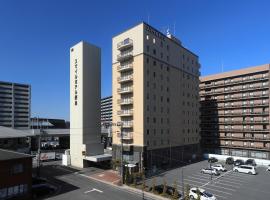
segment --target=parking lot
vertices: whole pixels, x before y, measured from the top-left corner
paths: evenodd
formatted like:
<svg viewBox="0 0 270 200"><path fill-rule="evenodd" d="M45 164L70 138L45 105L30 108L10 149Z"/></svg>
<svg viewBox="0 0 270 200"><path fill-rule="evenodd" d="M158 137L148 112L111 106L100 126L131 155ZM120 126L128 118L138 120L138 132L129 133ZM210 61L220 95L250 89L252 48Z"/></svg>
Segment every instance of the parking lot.
<svg viewBox="0 0 270 200"><path fill-rule="evenodd" d="M220 176L213 176L211 181L211 175L203 174L199 171L203 168L209 167L209 163L206 161L201 161L203 162L196 163L179 168L168 171L160 175L155 177L156 184L162 184L165 179L167 185L173 186L174 182L176 182L179 191L182 192L183 190L183 184L192 187L198 187L202 188L211 193L215 195L217 199L226 200L224 199L247 200L263 200L270 199L270 172L267 172L265 167L257 167L258 175L252 175L234 172L232 170L232 165L225 165L227 172L221 172ZM151 186L153 177L147 180L147 185ZM221 162L217 163L225 164Z"/></svg>

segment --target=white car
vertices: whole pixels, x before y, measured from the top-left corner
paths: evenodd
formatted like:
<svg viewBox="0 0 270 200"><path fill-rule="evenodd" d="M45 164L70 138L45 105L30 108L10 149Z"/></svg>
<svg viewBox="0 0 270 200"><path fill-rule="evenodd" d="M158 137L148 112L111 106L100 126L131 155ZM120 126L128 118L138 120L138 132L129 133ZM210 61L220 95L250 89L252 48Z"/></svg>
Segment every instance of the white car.
<svg viewBox="0 0 270 200"><path fill-rule="evenodd" d="M228 170L221 164L215 164L210 167L213 169L215 169L219 171L223 171L224 172Z"/></svg>
<svg viewBox="0 0 270 200"><path fill-rule="evenodd" d="M257 174L256 169L254 166L246 165L241 165L239 166L235 166L233 169L234 172L238 172L250 174L256 175Z"/></svg>
<svg viewBox="0 0 270 200"><path fill-rule="evenodd" d="M193 187L195 188L191 188L189 194L190 199L193 200L197 199L198 197L198 192L200 192L200 197L201 195L200 199L203 200L216 200L216 197L212 194L208 192L207 193L204 189Z"/></svg>
<svg viewBox="0 0 270 200"><path fill-rule="evenodd" d="M210 174L218 176L221 174L215 169L211 168L203 168L202 170L201 168L201 173L206 174Z"/></svg>

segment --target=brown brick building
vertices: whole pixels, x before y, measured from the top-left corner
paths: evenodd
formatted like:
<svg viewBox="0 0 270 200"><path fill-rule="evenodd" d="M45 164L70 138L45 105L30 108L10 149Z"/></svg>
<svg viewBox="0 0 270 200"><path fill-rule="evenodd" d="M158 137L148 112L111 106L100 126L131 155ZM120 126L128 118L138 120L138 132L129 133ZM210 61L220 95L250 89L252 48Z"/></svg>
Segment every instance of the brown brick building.
<svg viewBox="0 0 270 200"><path fill-rule="evenodd" d="M200 77L200 84L201 112L201 126L202 146L207 153L213 153L227 155L248 157L266 159L270 159L270 145L269 122L269 72L270 64L259 66L233 71L208 76Z"/></svg>
<svg viewBox="0 0 270 200"><path fill-rule="evenodd" d="M27 199L31 199L32 176L32 157L29 155L15 152L7 150L0 149L0 199Z"/></svg>

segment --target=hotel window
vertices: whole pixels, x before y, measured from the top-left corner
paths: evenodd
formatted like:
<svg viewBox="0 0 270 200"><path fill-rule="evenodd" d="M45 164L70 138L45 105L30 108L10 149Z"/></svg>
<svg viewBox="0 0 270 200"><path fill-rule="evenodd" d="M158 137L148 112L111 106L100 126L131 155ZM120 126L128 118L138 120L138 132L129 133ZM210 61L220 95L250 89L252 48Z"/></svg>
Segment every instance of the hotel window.
<svg viewBox="0 0 270 200"><path fill-rule="evenodd" d="M154 37L153 40L154 45L156 41Z"/></svg>
<svg viewBox="0 0 270 200"><path fill-rule="evenodd" d="M266 93L266 91L263 91L262 94L265 95Z"/></svg>
<svg viewBox="0 0 270 200"><path fill-rule="evenodd" d="M268 119L265 117L263 117L263 121L266 121Z"/></svg>
<svg viewBox="0 0 270 200"><path fill-rule="evenodd" d="M247 93L243 93L243 97L246 97L247 95Z"/></svg>
<svg viewBox="0 0 270 200"><path fill-rule="evenodd" d="M250 104L254 104L254 101L252 100L251 99Z"/></svg>
<svg viewBox="0 0 270 200"><path fill-rule="evenodd" d="M146 38L148 41L149 39L149 35L147 33Z"/></svg>
<svg viewBox="0 0 270 200"><path fill-rule="evenodd" d="M163 47L163 41L161 41L160 46Z"/></svg>
<svg viewBox="0 0 270 200"><path fill-rule="evenodd" d="M228 91L230 89L226 87L225 90L226 91Z"/></svg>
<svg viewBox="0 0 270 200"><path fill-rule="evenodd" d="M247 144L246 142L243 143L245 147Z"/></svg>
<svg viewBox="0 0 270 200"><path fill-rule="evenodd" d="M250 121L254 121L254 117L252 117L251 116Z"/></svg>
<svg viewBox="0 0 270 200"><path fill-rule="evenodd" d="M253 76L249 76L249 79L253 79Z"/></svg>
<svg viewBox="0 0 270 200"><path fill-rule="evenodd" d="M229 88L232 90L235 88L233 87Z"/></svg>
<svg viewBox="0 0 270 200"><path fill-rule="evenodd" d="M246 105L248 103L245 101L243 101L243 105Z"/></svg>
<svg viewBox="0 0 270 200"><path fill-rule="evenodd" d="M254 126L252 125L249 127L252 129L254 129Z"/></svg>
<svg viewBox="0 0 270 200"><path fill-rule="evenodd" d="M255 144L252 142L249 144L252 146Z"/></svg>
<svg viewBox="0 0 270 200"><path fill-rule="evenodd" d="M149 45L147 45L147 52L149 52Z"/></svg>
<svg viewBox="0 0 270 200"><path fill-rule="evenodd" d="M161 57L162 58L163 58L163 54L162 51L160 55Z"/></svg>
<svg viewBox="0 0 270 200"><path fill-rule="evenodd" d="M156 49L153 49L153 54L156 55Z"/></svg>
<svg viewBox="0 0 270 200"><path fill-rule="evenodd" d="M233 145L234 143L232 140L231 144Z"/></svg>
<svg viewBox="0 0 270 200"><path fill-rule="evenodd" d="M265 98L263 101L262 99L262 103L265 104L266 102Z"/></svg>
<svg viewBox="0 0 270 200"><path fill-rule="evenodd" d="M263 78L267 77L266 76L266 74L263 74Z"/></svg>
<svg viewBox="0 0 270 200"><path fill-rule="evenodd" d="M253 86L253 84L250 84L249 87L252 88Z"/></svg>
<svg viewBox="0 0 270 200"><path fill-rule="evenodd" d="M167 45L167 49L169 52L169 45Z"/></svg>
<svg viewBox="0 0 270 200"><path fill-rule="evenodd" d="M248 127L245 125L243 125L243 129L246 129Z"/></svg>
<svg viewBox="0 0 270 200"><path fill-rule="evenodd" d="M249 95L252 96L255 94L252 92L250 92Z"/></svg>

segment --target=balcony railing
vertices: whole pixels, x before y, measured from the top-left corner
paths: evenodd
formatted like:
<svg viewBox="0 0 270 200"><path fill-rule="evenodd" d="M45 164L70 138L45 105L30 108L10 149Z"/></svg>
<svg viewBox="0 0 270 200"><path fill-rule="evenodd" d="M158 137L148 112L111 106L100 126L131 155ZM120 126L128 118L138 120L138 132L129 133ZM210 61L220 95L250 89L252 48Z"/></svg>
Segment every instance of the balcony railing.
<svg viewBox="0 0 270 200"><path fill-rule="evenodd" d="M131 87L127 87L123 88L118 88L117 92L118 90L118 93L122 94L125 93L129 93L133 92L133 88Z"/></svg>
<svg viewBox="0 0 270 200"><path fill-rule="evenodd" d="M117 79L119 83L123 82L132 81L133 79L133 75L128 75L124 76L118 77L118 79Z"/></svg>
<svg viewBox="0 0 270 200"><path fill-rule="evenodd" d="M227 116L247 116L262 115L269 115L269 112L251 112L253 113L249 112L239 112L237 113L205 113L201 115L202 118L208 116L216 116L220 117L224 116L222 117Z"/></svg>
<svg viewBox="0 0 270 200"><path fill-rule="evenodd" d="M211 95L223 94L232 93L236 93L244 91L246 92L247 91L259 89L269 88L269 85L258 85L260 86L256 86L245 88L236 88L232 90L228 90L224 91L226 90L218 91L208 91L202 92L201 91L200 96L204 97L202 96Z"/></svg>
<svg viewBox="0 0 270 200"><path fill-rule="evenodd" d="M129 116L133 115L133 110L129 109L131 110L121 110L117 112L118 115L123 116Z"/></svg>
<svg viewBox="0 0 270 200"><path fill-rule="evenodd" d="M127 60L133 57L133 52L131 51L126 51L128 52L123 52L118 55L117 56L117 60L120 62Z"/></svg>
<svg viewBox="0 0 270 200"><path fill-rule="evenodd" d="M133 104L133 98L128 98L124 99L118 99L117 103L118 101L118 104L122 105L126 105Z"/></svg>
<svg viewBox="0 0 270 200"><path fill-rule="evenodd" d="M133 121L123 121L122 126L124 128L129 128L133 127Z"/></svg>
<svg viewBox="0 0 270 200"><path fill-rule="evenodd" d="M131 132L122 132L122 135L123 139L133 139L133 133ZM121 137L121 133L119 133L117 134L120 139Z"/></svg>
<svg viewBox="0 0 270 200"><path fill-rule="evenodd" d="M259 78L255 78L243 80L242 78L242 80L234 81L226 82L226 84L224 80L224 82L222 82L215 84L207 84L203 86L200 86L201 89L210 88L224 86L224 85L228 86L242 83L247 83L259 81L266 80L268 80L268 77L261 77Z"/></svg>
<svg viewBox="0 0 270 200"><path fill-rule="evenodd" d="M261 141L259 140L264 141L270 141L270 138L268 137L256 137L246 136L241 137L237 136L239 137L233 136L222 136L208 135L204 134L203 136L202 134L202 138L212 138L221 139L236 140L244 140L244 141L248 140Z"/></svg>
<svg viewBox="0 0 270 200"><path fill-rule="evenodd" d="M118 50L122 50L133 46L133 40L129 38L126 39L122 41L117 44L117 48Z"/></svg>
<svg viewBox="0 0 270 200"><path fill-rule="evenodd" d="M203 104L209 104L209 101L215 101L215 103L222 102L227 101L225 102L234 101L241 100L254 99L269 98L269 94L262 94L258 95L254 95L240 96L238 96L225 98L211 99L207 100L209 99L203 100L200 102Z"/></svg>
<svg viewBox="0 0 270 200"><path fill-rule="evenodd" d="M117 68L118 71L125 71L133 69L133 65L131 64L127 64L123 65L119 65Z"/></svg>
<svg viewBox="0 0 270 200"><path fill-rule="evenodd" d="M202 119L201 124L263 124L267 123L265 124L269 123L269 122L268 118L267 120L244 120L246 121L241 120L225 121L217 121L203 120Z"/></svg>
<svg viewBox="0 0 270 200"><path fill-rule="evenodd" d="M266 103L262 103L246 104L242 104L226 105L220 105L208 107L206 106L201 106L201 110L211 110L216 109L214 110L219 109L226 109L237 108L252 107L265 107L269 106L269 102L264 102Z"/></svg>

